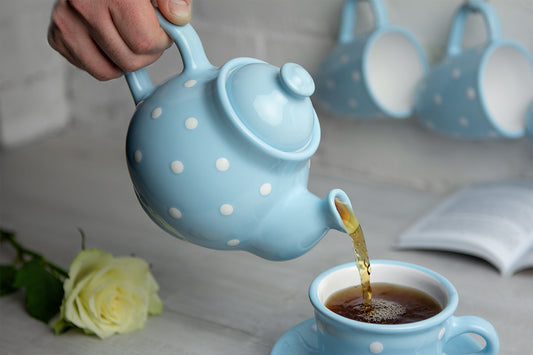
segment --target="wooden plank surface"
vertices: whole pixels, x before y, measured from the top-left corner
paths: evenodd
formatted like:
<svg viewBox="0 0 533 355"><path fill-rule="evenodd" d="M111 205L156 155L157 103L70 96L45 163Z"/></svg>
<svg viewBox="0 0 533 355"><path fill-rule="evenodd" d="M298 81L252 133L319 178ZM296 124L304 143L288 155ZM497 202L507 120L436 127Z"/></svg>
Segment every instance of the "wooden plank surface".
<svg viewBox="0 0 533 355"><path fill-rule="evenodd" d="M66 268L80 249L78 227L86 231L87 247L96 247L117 255L135 254L153 264L153 273L161 287L160 294L164 304L163 315L151 317L142 331L113 337L104 341L75 331L54 337L50 328L25 314L21 292L0 299L0 344L2 354L191 354L268 354L278 338L293 326L314 316L307 294L308 285L317 274L335 265L352 261L351 240L340 232L332 231L313 249L302 257L287 262L271 262L243 252L228 252L210 250L177 240L160 230L144 213L135 199L125 163L122 137L101 137L73 127L67 134L20 149L0 153L0 225L16 230L20 240ZM471 314L481 316L491 321L499 332L503 354L525 354L530 351L533 283L533 270L526 270L508 279L502 278L493 267L478 259L448 253L393 250L392 245L398 235L427 211L438 204L445 196L396 185L311 174L310 190L322 198L330 189L339 187L347 192L365 232L371 258L409 261L431 268L449 278L458 289L460 296L459 315ZM8 246L1 245L0 262L7 262L14 256Z"/></svg>

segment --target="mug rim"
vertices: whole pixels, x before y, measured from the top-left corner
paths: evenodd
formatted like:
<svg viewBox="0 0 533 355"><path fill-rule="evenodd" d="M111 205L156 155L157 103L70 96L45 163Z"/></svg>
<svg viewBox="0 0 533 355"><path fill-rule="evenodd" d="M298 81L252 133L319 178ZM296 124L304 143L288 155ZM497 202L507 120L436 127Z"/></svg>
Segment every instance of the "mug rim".
<svg viewBox="0 0 533 355"><path fill-rule="evenodd" d="M410 32L402 27L391 25L387 25L373 30L373 31L366 35L366 42L363 48L363 52L361 56L361 66L362 76L366 90L373 104L382 112L391 118L402 119L410 117L414 111L414 100L409 109L403 110L395 110L391 109L378 100L375 92L370 85L368 71L368 58L371 49L378 39L384 35L393 33L402 35L410 42L416 52L423 70L423 74L419 80L429 71L429 65L427 57L418 39Z"/></svg>
<svg viewBox="0 0 533 355"><path fill-rule="evenodd" d="M390 260L370 260L371 267L378 265L405 267L416 271L420 271L434 279L446 289L448 299L442 310L436 315L420 321L402 324L379 324L369 323L353 320L337 314L326 307L319 298L318 293L318 288L324 279L335 272L343 269L356 267L356 263L352 262L338 265L323 272L314 278L309 288L309 298L315 311L328 319L348 328L358 329L375 333L387 333L412 332L427 329L441 324L453 315L458 305L458 294L452 283L443 276L432 270L419 265L400 261ZM427 291L421 290L426 293Z"/></svg>
<svg viewBox="0 0 533 355"><path fill-rule="evenodd" d="M502 127L491 112L488 106L487 100L485 99L484 82L485 79L483 73L492 54L498 49L504 47L511 47L522 53L529 64L533 72L533 57L522 44L514 41L502 38L497 40L492 41L484 47L482 54L478 70L477 81L476 83L481 93L482 93L480 102L483 112L493 127L501 136L509 138L519 138L525 135L526 131L526 125L520 129L516 130L510 130Z"/></svg>

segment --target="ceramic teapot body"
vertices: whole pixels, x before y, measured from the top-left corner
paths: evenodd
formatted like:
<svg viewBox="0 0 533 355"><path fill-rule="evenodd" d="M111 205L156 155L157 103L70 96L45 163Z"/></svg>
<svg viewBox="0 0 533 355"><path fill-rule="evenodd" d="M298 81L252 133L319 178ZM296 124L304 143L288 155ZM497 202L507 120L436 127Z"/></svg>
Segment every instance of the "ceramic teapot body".
<svg viewBox="0 0 533 355"><path fill-rule="evenodd" d="M334 190L321 200L307 190L310 158L318 147L320 136L318 119L307 96L311 94L307 77L299 66L289 63L280 69L258 60L247 58L236 58L218 70L208 62L198 37L190 25L180 27L169 24L158 14L163 27L177 43L184 61L184 71L158 87L153 86L145 69L125 75L138 108L130 122L126 144L126 152L129 171L136 194L145 211L161 228L180 239L214 249L246 250L267 259L284 260L299 256L314 246L330 228L345 230L334 204L335 197L349 203L348 197L340 190ZM308 116L300 123L298 115L301 111ZM260 84L252 88L254 81Z"/></svg>

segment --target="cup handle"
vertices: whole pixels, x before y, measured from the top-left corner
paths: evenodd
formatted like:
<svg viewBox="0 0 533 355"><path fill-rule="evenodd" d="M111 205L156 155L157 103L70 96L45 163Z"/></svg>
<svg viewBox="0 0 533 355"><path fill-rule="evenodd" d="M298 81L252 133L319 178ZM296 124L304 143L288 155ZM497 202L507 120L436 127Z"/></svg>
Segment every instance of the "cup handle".
<svg viewBox="0 0 533 355"><path fill-rule="evenodd" d="M473 333L482 337L486 342L486 346L480 351L473 354L494 355L498 355L500 346L498 335L494 327L487 321L479 317L473 316L460 316L458 317L452 316L446 327L446 331L444 335L444 342L446 343L457 336L469 333Z"/></svg>
<svg viewBox="0 0 533 355"><path fill-rule="evenodd" d="M478 12L482 15L488 30L488 41L495 41L501 37L501 29L498 16L495 10L487 1L481 0L470 0L462 5L455 14L451 28L448 43L447 52L447 56L452 56L460 54L462 50L462 42L466 20L469 14Z"/></svg>
<svg viewBox="0 0 533 355"><path fill-rule="evenodd" d="M533 100L529 105L527 110L526 117L526 132L529 134L531 142L533 143Z"/></svg>
<svg viewBox="0 0 533 355"><path fill-rule="evenodd" d="M356 12L358 4L363 1L369 1L373 10L375 22L375 28L380 28L388 23L388 17L386 8L382 0L345 0L342 13L341 22L338 40L339 44L347 43L353 40L356 23Z"/></svg>
<svg viewBox="0 0 533 355"><path fill-rule="evenodd" d="M179 26L173 24L167 21L162 15L158 9L155 9L160 25L176 44L180 52L184 67L183 72L190 72L204 70L213 67L207 58L203 47L199 37L191 25ZM135 102L137 104L151 94L155 88L148 74L146 68L142 68L134 72L125 73L125 77Z"/></svg>

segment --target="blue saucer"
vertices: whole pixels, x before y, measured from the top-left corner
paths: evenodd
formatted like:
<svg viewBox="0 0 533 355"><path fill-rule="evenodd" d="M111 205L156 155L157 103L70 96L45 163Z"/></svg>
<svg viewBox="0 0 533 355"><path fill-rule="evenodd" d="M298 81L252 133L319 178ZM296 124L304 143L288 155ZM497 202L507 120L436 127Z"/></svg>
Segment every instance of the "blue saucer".
<svg viewBox="0 0 533 355"><path fill-rule="evenodd" d="M295 326L282 335L278 340L272 350L271 355L283 355L287 354L296 355L319 355L318 343L316 334L317 328L314 317L301 323ZM466 334L452 339L445 347L444 352L449 355L469 353L473 353L481 350L482 346L474 339Z"/></svg>

